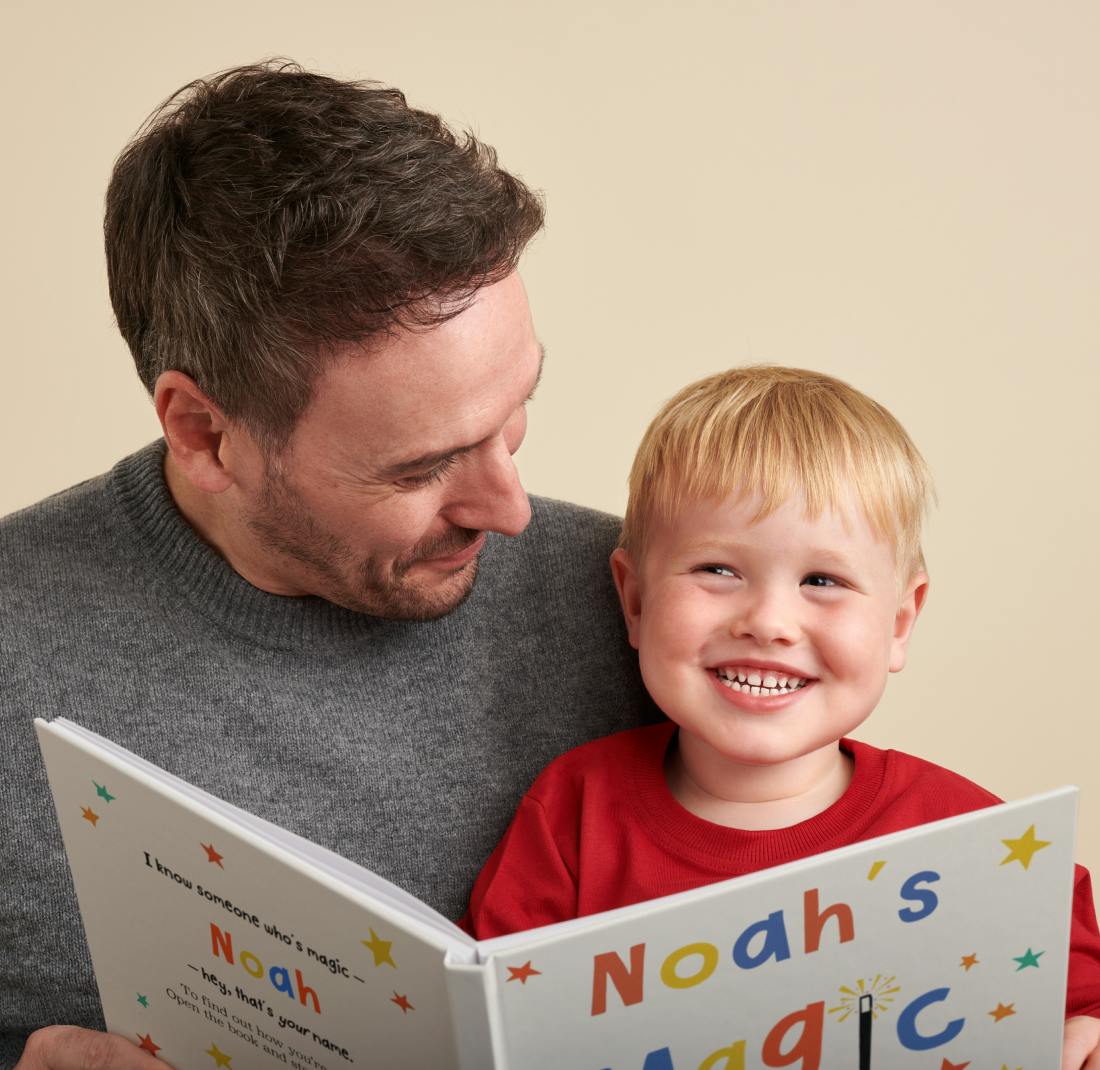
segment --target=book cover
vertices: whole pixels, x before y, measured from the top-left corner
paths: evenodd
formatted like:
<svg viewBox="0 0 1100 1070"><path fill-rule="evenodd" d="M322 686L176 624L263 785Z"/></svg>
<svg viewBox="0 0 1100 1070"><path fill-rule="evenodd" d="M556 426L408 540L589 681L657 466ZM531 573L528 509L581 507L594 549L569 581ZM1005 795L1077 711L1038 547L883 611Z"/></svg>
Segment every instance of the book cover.
<svg viewBox="0 0 1100 1070"><path fill-rule="evenodd" d="M108 1026L180 1070L287 1066L302 1070L348 1067L531 1070L753 1070L764 1067L834 1070L1048 1069L1058 1064L1067 973L1076 790L1068 788L942 821L663 899L480 943L403 891L344 859L199 791L79 726L36 721Z"/></svg>

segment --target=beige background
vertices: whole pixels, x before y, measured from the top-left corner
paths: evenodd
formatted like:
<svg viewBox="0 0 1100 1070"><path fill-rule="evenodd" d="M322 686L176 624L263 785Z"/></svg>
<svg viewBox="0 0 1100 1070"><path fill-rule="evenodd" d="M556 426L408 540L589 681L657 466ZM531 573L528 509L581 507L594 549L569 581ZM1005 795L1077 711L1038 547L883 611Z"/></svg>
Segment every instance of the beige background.
<svg viewBox="0 0 1100 1070"><path fill-rule="evenodd" d="M184 81L238 63L280 53L337 76L381 78L496 144L505 163L548 193L549 223L523 268L549 361L520 463L529 489L620 512L631 452L659 403L686 381L734 363L765 360L817 368L846 378L893 409L923 449L937 476L941 502L926 540L934 587L911 661L861 735L944 763L1009 798L1071 781L1084 789L1078 857L1100 871L1100 712L1089 667L1097 653L1098 454L1100 181L1100 8L1090 0L718 2L424 0L403 4L314 0L52 3L4 1L4 197L3 514L95 473L156 434L154 418L111 322L100 241L102 195L114 156L150 109Z"/></svg>

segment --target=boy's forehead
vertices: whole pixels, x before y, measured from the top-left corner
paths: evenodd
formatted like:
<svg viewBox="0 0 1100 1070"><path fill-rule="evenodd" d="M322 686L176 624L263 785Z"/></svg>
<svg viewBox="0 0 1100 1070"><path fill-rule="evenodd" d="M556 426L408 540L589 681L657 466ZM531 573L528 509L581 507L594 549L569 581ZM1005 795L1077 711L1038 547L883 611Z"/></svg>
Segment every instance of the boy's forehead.
<svg viewBox="0 0 1100 1070"><path fill-rule="evenodd" d="M760 494L734 493L718 499L693 498L682 501L671 514L654 519L651 534L652 542L670 552L691 554L751 547L763 543L777 551L788 549L809 553L823 563L854 566L869 556L880 557L884 551L893 561L893 547L876 535L855 495L849 493L845 502L827 506L816 516L810 512L802 495L789 497L771 508Z"/></svg>
<svg viewBox="0 0 1100 1070"><path fill-rule="evenodd" d="M673 510L657 520L656 525L673 538L721 540L734 533L752 531L774 519L793 529L813 530L825 527L838 529L850 534L862 528L869 530L869 523L862 507L853 493L847 492L834 503L828 503L818 512L811 511L802 492L770 499L760 492L735 491L730 493L713 496L684 496Z"/></svg>

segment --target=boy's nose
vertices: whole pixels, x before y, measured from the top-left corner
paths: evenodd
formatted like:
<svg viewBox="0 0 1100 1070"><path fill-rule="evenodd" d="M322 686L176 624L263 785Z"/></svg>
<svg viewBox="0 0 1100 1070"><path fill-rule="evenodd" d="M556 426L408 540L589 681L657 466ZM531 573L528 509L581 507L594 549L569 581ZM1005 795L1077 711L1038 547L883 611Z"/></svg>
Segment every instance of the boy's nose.
<svg viewBox="0 0 1100 1070"><path fill-rule="evenodd" d="M798 640L800 631L793 608L780 597L762 593L756 597L746 600L730 622L730 633L736 639L751 639L761 646L777 643L789 644Z"/></svg>

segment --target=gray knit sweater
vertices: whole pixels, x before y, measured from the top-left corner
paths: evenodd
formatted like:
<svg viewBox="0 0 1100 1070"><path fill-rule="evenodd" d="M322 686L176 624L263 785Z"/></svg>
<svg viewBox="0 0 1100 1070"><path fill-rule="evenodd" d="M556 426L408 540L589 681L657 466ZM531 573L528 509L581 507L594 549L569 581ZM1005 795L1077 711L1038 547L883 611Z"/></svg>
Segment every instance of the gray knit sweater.
<svg viewBox="0 0 1100 1070"><path fill-rule="evenodd" d="M319 599L272 596L249 585L197 537L175 508L162 477L163 443L155 443L98 477L0 521L0 866L0 1067L15 1065L27 1031L59 1021L102 1028L98 1001L58 829L32 729L33 716L72 718L228 801L327 846L396 882L451 917L461 913L472 878L500 836L523 790L547 761L570 746L653 717L622 629L606 561L617 534L616 519L561 503L535 499L531 527L518 539L488 538L475 592L455 613L431 623L387 622L351 612Z"/></svg>

